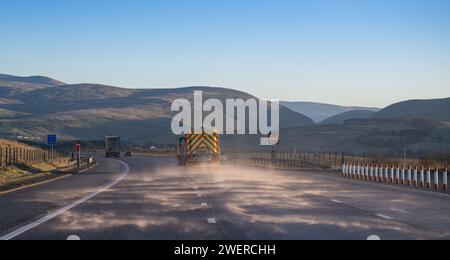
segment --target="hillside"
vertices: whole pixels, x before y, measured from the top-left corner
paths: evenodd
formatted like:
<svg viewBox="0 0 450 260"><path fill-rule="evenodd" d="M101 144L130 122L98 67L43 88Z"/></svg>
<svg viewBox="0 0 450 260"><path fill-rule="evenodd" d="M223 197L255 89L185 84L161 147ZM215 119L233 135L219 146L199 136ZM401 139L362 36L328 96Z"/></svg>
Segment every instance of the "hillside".
<svg viewBox="0 0 450 260"><path fill-rule="evenodd" d="M254 96L243 92L223 88L201 87L192 87L173 89L130 89L94 84L84 84L49 86L45 87L41 86L34 89L36 83L29 83L30 87L25 91L11 93L0 102L0 135L4 137L38 137L42 139L49 133L56 133L62 139L102 140L106 135L121 135L125 141L138 144L172 144L175 138L171 133L171 121L174 114L170 109L173 101L180 98L193 99L193 90L200 90L204 92L204 99L215 98L220 100L241 98L245 100ZM298 127L315 124L312 119L281 106L280 117L282 128Z"/></svg>
<svg viewBox="0 0 450 260"><path fill-rule="evenodd" d="M349 151L361 153L400 153L405 148L410 151L417 153L425 151L433 151L446 152L450 151L450 124L438 124L432 121L420 120L384 120L364 119L362 120L351 120L341 125L324 125L312 127L303 127L290 129L284 132L284 137L288 140L293 140L290 145L295 145L299 147L313 147L318 150L333 151Z"/></svg>
<svg viewBox="0 0 450 260"><path fill-rule="evenodd" d="M49 78L40 76L22 77L8 75L4 74L0 74L0 98L9 97L13 95L35 90L40 89L64 85L65 83Z"/></svg>
<svg viewBox="0 0 450 260"><path fill-rule="evenodd" d="M364 110L371 111L375 112L380 110L379 108L361 107L345 106L341 106L329 104L316 103L310 102L282 102L283 105L298 113L304 114L318 123L322 121L340 114L351 111L358 110Z"/></svg>
<svg viewBox="0 0 450 260"><path fill-rule="evenodd" d="M47 134L56 133L60 140L101 140L108 135L120 135L126 143L142 145L171 145L176 138L172 135L170 127L174 114L170 108L173 101L180 98L193 99L193 91L199 90L204 92L204 99L215 98L220 100L240 98L246 100L254 97L248 93L224 88L202 87L189 87L173 89L130 89L94 84L67 84L44 77L25 77L1 76L0 82L17 82L9 85L9 90L16 89L0 97L0 137L44 141ZM280 111L282 131L279 149L288 149L296 146L300 149L309 150L368 152L397 152L405 148L417 151L450 151L450 124L441 121L450 121L449 98L439 100L429 100L409 101L393 105L373 115L375 109L360 110L355 107L343 107L323 104L309 103L309 109L317 108L316 114L331 114L345 110L317 125L312 119L283 106ZM259 136L224 136L222 138L224 149L271 149L259 146ZM413 118L424 118L433 120L417 120Z"/></svg>
<svg viewBox="0 0 450 260"><path fill-rule="evenodd" d="M390 119L394 118L409 119L419 118L450 122L450 98L443 99L421 100L411 100L394 104L380 111L373 115L373 118L380 119Z"/></svg>
<svg viewBox="0 0 450 260"><path fill-rule="evenodd" d="M280 143L276 148L280 150L286 150L295 147L299 150L311 151L350 152L362 155L379 154L396 156L400 157L406 147L409 157L417 156L429 153L448 153L450 150L450 123L436 123L435 121L419 120L399 120L395 119L389 120L361 119L363 120L351 120L347 121L343 124L331 125L319 125L285 129L281 130L281 136ZM234 137L226 147L238 147L245 150L265 150L270 151L271 147L259 147L255 144L255 138L248 141L242 137Z"/></svg>
<svg viewBox="0 0 450 260"><path fill-rule="evenodd" d="M342 124L348 120L355 119L365 119L369 118L374 115L375 112L367 110L352 110L354 111L345 112L337 115L333 117L327 119L319 123L322 124Z"/></svg>

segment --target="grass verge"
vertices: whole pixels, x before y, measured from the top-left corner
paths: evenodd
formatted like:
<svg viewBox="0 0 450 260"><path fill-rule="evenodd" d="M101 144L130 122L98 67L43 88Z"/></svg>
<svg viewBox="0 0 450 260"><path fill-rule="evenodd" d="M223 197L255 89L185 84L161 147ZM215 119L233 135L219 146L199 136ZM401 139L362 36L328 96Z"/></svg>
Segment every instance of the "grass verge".
<svg viewBox="0 0 450 260"><path fill-rule="evenodd" d="M76 162L65 159L60 159L55 161L52 163L43 163L27 165L23 164L13 165L15 166L9 166L3 169L0 169L0 192L6 192L12 190L47 181L77 172L76 166ZM82 168L86 168L88 166L84 164Z"/></svg>

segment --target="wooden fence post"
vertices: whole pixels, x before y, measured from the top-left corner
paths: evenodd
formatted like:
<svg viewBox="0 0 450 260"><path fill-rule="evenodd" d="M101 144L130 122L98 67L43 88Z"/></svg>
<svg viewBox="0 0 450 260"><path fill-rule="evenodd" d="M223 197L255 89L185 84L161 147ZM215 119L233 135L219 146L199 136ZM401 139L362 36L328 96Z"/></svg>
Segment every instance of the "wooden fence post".
<svg viewBox="0 0 450 260"><path fill-rule="evenodd" d="M11 158L10 153L10 149L8 146L6 149L6 157L7 155L6 160L6 165L9 166L10 164L10 156Z"/></svg>

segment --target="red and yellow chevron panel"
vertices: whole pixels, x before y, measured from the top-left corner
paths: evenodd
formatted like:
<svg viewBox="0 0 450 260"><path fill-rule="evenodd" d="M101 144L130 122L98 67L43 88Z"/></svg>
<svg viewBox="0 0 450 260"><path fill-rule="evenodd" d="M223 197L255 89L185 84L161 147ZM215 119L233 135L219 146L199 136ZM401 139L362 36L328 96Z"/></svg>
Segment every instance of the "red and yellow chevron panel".
<svg viewBox="0 0 450 260"><path fill-rule="evenodd" d="M206 148L210 150L212 154L219 154L220 152L220 144L218 135L216 134L208 135L210 134L202 134L198 135L189 135L187 136L188 144L188 152L192 154L193 152L194 154L196 150L200 148Z"/></svg>

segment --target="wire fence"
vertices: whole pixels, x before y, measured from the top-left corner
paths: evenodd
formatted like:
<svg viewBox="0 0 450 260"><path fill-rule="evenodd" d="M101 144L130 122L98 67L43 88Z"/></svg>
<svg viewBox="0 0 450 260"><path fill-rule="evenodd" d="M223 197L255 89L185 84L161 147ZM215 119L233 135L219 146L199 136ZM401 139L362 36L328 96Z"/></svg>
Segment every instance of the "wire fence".
<svg viewBox="0 0 450 260"><path fill-rule="evenodd" d="M345 153L329 152L303 152L289 151L287 152L225 152L224 154L225 160L249 164L257 166L293 169L340 169L345 161Z"/></svg>
<svg viewBox="0 0 450 260"><path fill-rule="evenodd" d="M332 169L337 170L341 168L344 163L364 164L375 165L399 165L404 167L409 166L430 168L449 168L450 162L450 153L444 154L434 154L421 157L412 158L395 156L393 155L371 154L366 153L358 154L347 152L319 152L301 151L297 149L291 149L286 151L266 152L242 152L224 151L223 155L227 161L237 161L250 164L273 167L319 169Z"/></svg>
<svg viewBox="0 0 450 260"><path fill-rule="evenodd" d="M315 169L320 170L328 169L341 171L343 176L349 179L354 179L382 183L387 183L401 185L405 185L418 188L426 188L430 190L443 191L448 192L448 164L429 164L425 161L400 160L393 158L389 160L378 157L360 157L343 153L303 152L290 151L286 152L224 152L224 160L232 163L249 165L259 167L282 169L303 170ZM378 161L386 161L397 162L397 164L379 164Z"/></svg>
<svg viewBox="0 0 450 260"><path fill-rule="evenodd" d="M2 168L13 165L24 164L34 164L46 162L50 162L52 159L52 151L43 149L35 148L8 147L0 147L0 168ZM65 156L61 153L54 151L53 154L53 159L59 159Z"/></svg>

